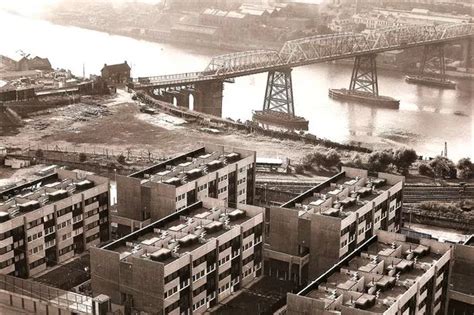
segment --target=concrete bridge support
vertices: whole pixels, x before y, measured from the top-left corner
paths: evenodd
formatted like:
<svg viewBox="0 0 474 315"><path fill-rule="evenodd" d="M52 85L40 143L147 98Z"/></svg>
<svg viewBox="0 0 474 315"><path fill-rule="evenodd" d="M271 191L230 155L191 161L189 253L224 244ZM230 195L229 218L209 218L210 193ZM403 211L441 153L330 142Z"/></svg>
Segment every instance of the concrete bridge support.
<svg viewBox="0 0 474 315"><path fill-rule="evenodd" d="M180 92L179 94L175 94L175 95L177 102L177 106L180 107L184 108L189 109L189 93L187 92Z"/></svg>
<svg viewBox="0 0 474 315"><path fill-rule="evenodd" d="M212 82L195 83L195 92L193 93L194 99L194 110L200 112L220 117L222 116L222 109L223 93L224 85L223 81L210 81Z"/></svg>

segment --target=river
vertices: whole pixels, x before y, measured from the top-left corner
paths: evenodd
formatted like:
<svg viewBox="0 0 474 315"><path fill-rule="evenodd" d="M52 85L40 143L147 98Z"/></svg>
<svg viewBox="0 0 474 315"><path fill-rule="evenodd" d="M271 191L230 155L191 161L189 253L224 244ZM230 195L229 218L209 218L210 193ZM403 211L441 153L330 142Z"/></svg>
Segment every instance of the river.
<svg viewBox="0 0 474 315"><path fill-rule="evenodd" d="M401 99L399 110L384 109L347 102L343 103L328 98L328 88L348 87L352 67L347 65L324 64L295 68L292 73L296 114L308 118L310 132L320 137L341 142L359 141L371 145L382 145L389 146L404 145L415 148L418 153L427 156L435 156L443 150L445 140L448 144L448 157L456 161L462 157L474 157L473 96L474 82L466 80L458 80L458 88L454 90L442 90L435 88L406 84L403 73L379 70L379 88L381 94ZM180 46L150 42L74 27L55 25L45 21L27 18L0 11L0 54L13 55L20 49L29 54L49 58L53 67L69 69L76 75L82 75L84 66L86 75L99 74L104 63L110 64L128 61L132 68L132 76L147 76L204 70L212 56L226 52L211 49ZM252 76L237 78L233 84L229 83L224 86L223 116L243 120L250 119L251 111L262 107L266 80L265 73Z"/></svg>

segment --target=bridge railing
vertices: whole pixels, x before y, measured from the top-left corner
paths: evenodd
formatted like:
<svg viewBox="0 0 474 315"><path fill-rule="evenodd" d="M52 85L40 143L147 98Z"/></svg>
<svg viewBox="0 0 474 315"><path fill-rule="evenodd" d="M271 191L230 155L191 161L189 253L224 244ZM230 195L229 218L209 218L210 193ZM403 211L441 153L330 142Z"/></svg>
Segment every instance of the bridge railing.
<svg viewBox="0 0 474 315"><path fill-rule="evenodd" d="M411 25L399 26L376 29L366 34L340 33L314 36L288 41L284 44L279 52L272 50L256 50L233 53L213 57L209 64L203 72L194 72L139 78L132 79L134 84L141 85L159 83L164 85L169 84L187 83L236 76L257 70L266 71L270 68L282 66L292 66L299 63L309 63L320 60L327 60L333 58L350 57L355 54L377 52L393 49L402 49L406 46L410 47L470 36L474 36L474 23L463 23L461 24L423 25Z"/></svg>
<svg viewBox="0 0 474 315"><path fill-rule="evenodd" d="M274 50L253 50L251 51L239 52L217 56L212 58L204 73L219 75L224 75L228 74L248 71L260 68L265 68L283 63L278 52Z"/></svg>
<svg viewBox="0 0 474 315"><path fill-rule="evenodd" d="M165 75L148 77L143 77L133 78L132 81L133 83L144 84L166 81L178 80L187 79L194 79L198 77L203 75L203 72L188 72L186 73L182 73Z"/></svg>

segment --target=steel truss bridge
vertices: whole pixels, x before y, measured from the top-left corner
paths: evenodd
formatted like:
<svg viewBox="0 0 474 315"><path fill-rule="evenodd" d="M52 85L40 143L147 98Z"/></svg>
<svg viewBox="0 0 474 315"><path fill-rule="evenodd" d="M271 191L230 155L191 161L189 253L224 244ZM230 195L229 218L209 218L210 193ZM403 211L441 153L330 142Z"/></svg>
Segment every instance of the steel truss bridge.
<svg viewBox="0 0 474 315"><path fill-rule="evenodd" d="M204 71L149 77L133 78L129 85L130 88L138 90L170 90L175 93L186 89L192 93L199 89L199 85L204 87L208 83L224 82L237 77L260 73L269 72L264 105L264 110L273 110L285 112L294 115L293 97L291 79L291 68L340 59L357 57L354 71L362 71L359 67L364 64L368 64L370 68L366 70L373 81L368 83L364 81L357 82L357 74L351 79L350 90L362 86L369 92L378 95L378 90L375 66L375 54L387 51L419 47L431 47L442 48L446 43L465 40L471 41L474 34L474 23L462 23L464 24L422 25L401 26L373 30L366 34L342 33L315 36L287 41L279 51L271 50L255 50L226 54L213 57ZM222 93L213 96L206 100L222 97ZM374 59L369 62L360 62L366 58ZM440 73L444 74L444 69L440 69Z"/></svg>

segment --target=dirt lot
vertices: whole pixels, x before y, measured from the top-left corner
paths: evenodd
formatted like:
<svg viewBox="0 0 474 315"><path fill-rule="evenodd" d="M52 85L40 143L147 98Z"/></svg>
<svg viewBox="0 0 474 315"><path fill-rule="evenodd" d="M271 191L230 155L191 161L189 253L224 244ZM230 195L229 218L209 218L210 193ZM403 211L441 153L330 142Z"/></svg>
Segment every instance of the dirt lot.
<svg viewBox="0 0 474 315"><path fill-rule="evenodd" d="M101 100L93 99L83 103L51 110L41 115L34 116L27 120L25 126L20 129L18 134L11 136L5 136L0 139L0 145L26 148L34 145L69 147L73 146L76 151L93 146L116 151L123 151L127 149L138 150L149 150L160 156L173 156L180 152L192 149L207 143L213 143L256 150L260 157L288 157L293 161L298 161L306 154L315 150L316 146L299 142L282 140L240 132L221 129L218 134L204 132L199 125L192 123L185 123L165 114L160 114L153 117L148 117L140 112L136 103L132 101L129 94L122 91L113 98L106 98ZM351 156L346 151L344 155Z"/></svg>

